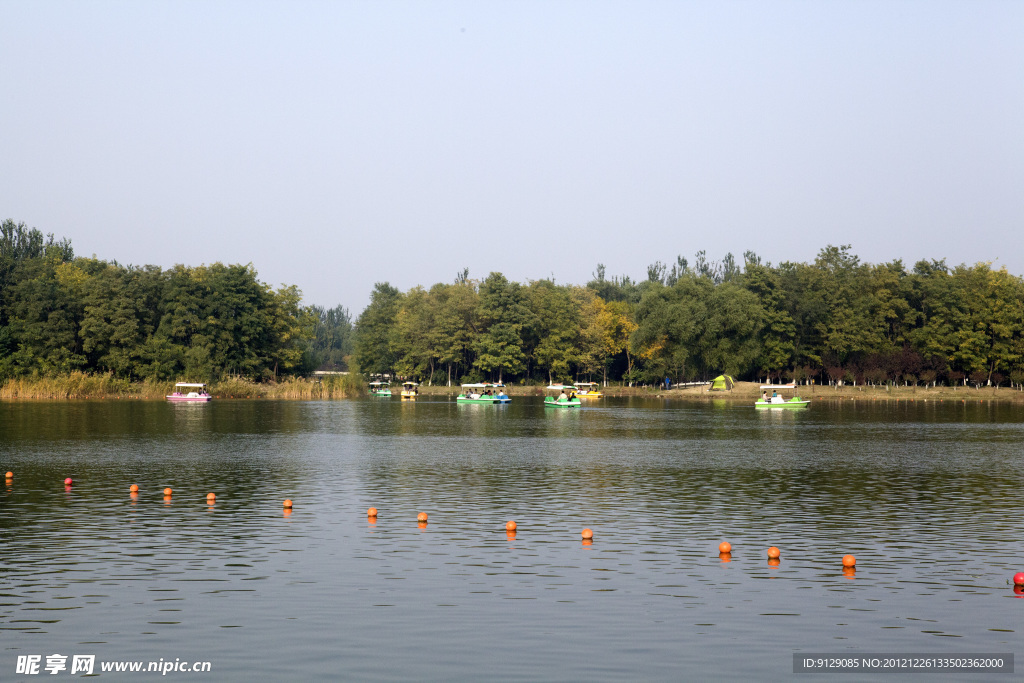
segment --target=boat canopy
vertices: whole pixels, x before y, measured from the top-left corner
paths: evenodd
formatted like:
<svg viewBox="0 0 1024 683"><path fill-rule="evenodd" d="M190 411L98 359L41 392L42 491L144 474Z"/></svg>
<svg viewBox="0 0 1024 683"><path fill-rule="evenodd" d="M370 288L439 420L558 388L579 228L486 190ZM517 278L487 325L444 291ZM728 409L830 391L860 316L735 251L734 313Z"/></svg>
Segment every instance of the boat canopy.
<svg viewBox="0 0 1024 683"><path fill-rule="evenodd" d="M206 386L206 383L189 383L179 382L175 384L175 387L192 387L201 388Z"/></svg>
<svg viewBox="0 0 1024 683"><path fill-rule="evenodd" d="M560 384L554 385L548 385L547 389L552 390L577 390L576 385L570 384Z"/></svg>
<svg viewBox="0 0 1024 683"><path fill-rule="evenodd" d="M599 384L595 382L577 382L576 381L575 386L580 387L587 387L596 386Z"/></svg>
<svg viewBox="0 0 1024 683"><path fill-rule="evenodd" d="M504 385L501 383L468 383L460 385L466 388L486 388L490 387L497 388L504 388Z"/></svg>
<svg viewBox="0 0 1024 683"><path fill-rule="evenodd" d="M413 386L411 387L419 386L418 382L408 381L407 382L403 382L403 386Z"/></svg>
<svg viewBox="0 0 1024 683"><path fill-rule="evenodd" d="M797 388L795 384L769 384L765 385L761 385L759 389L765 390L788 389L795 389Z"/></svg>
<svg viewBox="0 0 1024 683"><path fill-rule="evenodd" d="M374 386L390 386L390 382L372 381L374 382L369 382L369 385Z"/></svg>

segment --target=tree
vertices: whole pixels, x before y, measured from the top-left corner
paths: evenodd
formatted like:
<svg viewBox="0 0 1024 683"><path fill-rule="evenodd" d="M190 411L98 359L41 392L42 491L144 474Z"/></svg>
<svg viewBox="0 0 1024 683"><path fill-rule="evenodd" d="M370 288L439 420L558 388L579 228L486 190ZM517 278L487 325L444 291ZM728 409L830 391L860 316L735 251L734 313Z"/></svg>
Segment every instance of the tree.
<svg viewBox="0 0 1024 683"><path fill-rule="evenodd" d="M615 354L610 353L606 341L606 332L602 322L607 310L607 305L591 289L583 287L571 287L571 293L574 307L579 313L579 350L577 358L578 370L587 374L589 380L591 374L601 371L605 381L610 357Z"/></svg>
<svg viewBox="0 0 1024 683"><path fill-rule="evenodd" d="M761 311L763 323L759 337L759 353L754 365L767 377L778 377L782 370L791 366L794 361L796 342L796 326L790 314L785 307L785 298L780 279L777 272L753 260L757 257L751 254L747 259L742 284L757 298Z"/></svg>
<svg viewBox="0 0 1024 683"><path fill-rule="evenodd" d="M447 387L452 385L452 370L471 366L473 350L477 344L478 328L477 312L479 301L475 284L471 281L465 279L453 285L438 284L431 288L430 293L436 312L434 316L434 327L429 331L432 353L447 370Z"/></svg>
<svg viewBox="0 0 1024 683"><path fill-rule="evenodd" d="M528 293L533 323L530 327L533 344L533 357L537 367L547 372L549 385L556 379L567 380L571 379L573 369L580 359L580 312L573 299L569 288L556 286L551 280L541 280L530 283Z"/></svg>
<svg viewBox="0 0 1024 683"><path fill-rule="evenodd" d="M523 349L524 343L522 335L524 328L533 321L533 316L527 305L521 284L509 282L501 273L492 273L480 284L478 314L482 330L476 341L474 366L487 373L497 372L499 382L503 381L504 374L518 374L524 370L526 357Z"/></svg>
<svg viewBox="0 0 1024 683"><path fill-rule="evenodd" d="M81 294L84 310L79 333L90 366L111 372L122 377L143 376L141 351L146 341L154 332L158 319L158 307L163 283L158 269L119 268L107 263L83 259L67 266L62 278L69 283L76 282Z"/></svg>
<svg viewBox="0 0 1024 683"><path fill-rule="evenodd" d="M611 358L620 354L625 355L627 365L626 376L632 384L633 370L633 358L631 354L631 338L638 328L633 310L630 304L624 301L614 301L606 303L602 310L598 314L598 325L602 332L606 357Z"/></svg>
<svg viewBox="0 0 1024 683"><path fill-rule="evenodd" d="M349 310L340 305L329 309L314 305L308 308L313 320L313 336L310 343L309 352L311 357L309 363L312 368L339 371L348 370L347 357L353 353L353 325Z"/></svg>
<svg viewBox="0 0 1024 683"><path fill-rule="evenodd" d="M430 296L420 287L415 287L404 295L397 315L392 346L396 356L395 370L402 376L419 378L432 377L436 360L436 355L430 332L435 326L436 308Z"/></svg>
<svg viewBox="0 0 1024 683"><path fill-rule="evenodd" d="M361 372L383 374L392 372L397 359L392 344L402 294L388 283L375 283L369 304L359 317L356 324L355 339L355 356Z"/></svg>

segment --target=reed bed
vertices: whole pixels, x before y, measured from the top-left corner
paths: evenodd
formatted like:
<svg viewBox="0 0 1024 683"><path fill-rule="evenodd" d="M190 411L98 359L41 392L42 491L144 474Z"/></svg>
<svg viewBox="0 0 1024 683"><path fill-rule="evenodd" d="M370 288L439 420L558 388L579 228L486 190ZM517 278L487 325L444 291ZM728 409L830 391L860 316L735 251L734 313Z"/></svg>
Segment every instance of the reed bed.
<svg viewBox="0 0 1024 683"><path fill-rule="evenodd" d="M63 376L17 378L9 380L0 387L0 400L22 399L34 400L101 399L163 399L174 390L174 382L134 382L107 374L93 374L74 372ZM210 384L209 391L215 398L261 398L311 400L351 398L366 395L365 383L360 375L344 375L315 380L300 378L288 378L278 382L258 383L242 378L230 378Z"/></svg>
<svg viewBox="0 0 1024 683"><path fill-rule="evenodd" d="M90 374L76 371L66 375L50 377L34 377L10 379L0 387L0 399L74 399L97 398L162 398L173 383L133 382L125 379L117 378L110 374Z"/></svg>
<svg viewBox="0 0 1024 683"><path fill-rule="evenodd" d="M221 398L262 398L308 400L326 400L358 397L367 394L364 379L359 374L342 375L328 376L320 380L297 377L286 378L273 383L257 383L241 378L231 378L214 384L211 388L211 395Z"/></svg>

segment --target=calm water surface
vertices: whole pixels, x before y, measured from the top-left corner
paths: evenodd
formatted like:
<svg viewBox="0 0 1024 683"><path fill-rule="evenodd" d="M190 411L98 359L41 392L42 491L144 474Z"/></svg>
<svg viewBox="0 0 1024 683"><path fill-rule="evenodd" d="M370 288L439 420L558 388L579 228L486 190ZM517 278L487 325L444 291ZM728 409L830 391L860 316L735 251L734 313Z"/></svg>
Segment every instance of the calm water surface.
<svg viewBox="0 0 1024 683"><path fill-rule="evenodd" d="M207 405L173 405L154 402L0 403L0 469L16 475L0 492L0 680L14 679L17 655L95 654L98 661L210 661L211 674L167 674L172 678L236 680L288 677L299 680L663 680L791 676L794 652L1019 652L1024 604L1007 580L1024 566L1024 412L1020 407L972 403L819 403L801 412L760 412L741 404L604 399L575 412L546 409L536 398L517 398L508 406L462 406L439 398L411 403L382 399L333 402L215 401ZM848 552L857 556L857 571L844 574L839 559ZM764 550L772 545L782 548L782 563L770 567ZM717 554L723 539L734 547L728 562ZM584 526L595 530L591 546L579 540ZM506 520L519 523L514 539L505 534ZM369 505L380 509L375 523L364 514ZM281 509L285 497L295 500L290 516ZM415 522L419 511L430 513L425 528Z"/></svg>

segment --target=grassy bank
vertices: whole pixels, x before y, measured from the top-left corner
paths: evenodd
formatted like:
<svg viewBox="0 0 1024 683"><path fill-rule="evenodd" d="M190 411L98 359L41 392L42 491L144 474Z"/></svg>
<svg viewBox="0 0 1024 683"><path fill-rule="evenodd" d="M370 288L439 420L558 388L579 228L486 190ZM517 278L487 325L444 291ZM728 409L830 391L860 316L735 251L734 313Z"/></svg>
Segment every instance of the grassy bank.
<svg viewBox="0 0 1024 683"><path fill-rule="evenodd" d="M138 399L161 400L173 391L173 382L132 382L104 374L95 375L77 372L65 376L11 379L0 386L0 400L26 399L37 400L87 399ZM326 400L361 397L367 394L365 380L359 375L332 375L322 379L288 378L276 382L258 383L239 378L231 378L210 384L209 391L216 398ZM1024 403L1024 392L1006 387L960 387L849 386L837 387L812 385L799 387L797 393L803 397L821 400L989 400ZM739 381L731 391L709 391L707 386L666 389L654 387L607 386L602 390L606 396L623 396L694 400L720 399L752 402L760 396L760 383ZM548 393L541 385L509 385L506 390L510 396L542 396ZM459 387L420 385L420 393L424 395L453 396L461 392Z"/></svg>
<svg viewBox="0 0 1024 683"><path fill-rule="evenodd" d="M875 401L898 400L993 400L1024 403L1024 393L1017 389L1006 387L983 387L979 389L961 386L957 387L939 386L935 387L882 385L874 386L841 386L801 385L795 392L802 397L820 400L838 399ZM710 392L704 387L656 392L664 396L677 395L681 397L706 398L730 398L735 400L754 401L761 395L760 382L738 382L731 392Z"/></svg>
<svg viewBox="0 0 1024 683"><path fill-rule="evenodd" d="M60 400L65 399L141 399L162 400L174 390L174 382L133 382L104 374L97 375L75 372L64 376L11 379L0 386L0 399ZM312 400L350 398L366 395L365 384L359 375L339 375L326 377L323 381L301 378L287 378L278 382L258 383L239 378L231 378L210 384L209 391L216 398L258 398Z"/></svg>
<svg viewBox="0 0 1024 683"><path fill-rule="evenodd" d="M815 385L801 386L796 393L805 398L821 399L886 400L994 400L1024 403L1024 392L1014 388L1002 387L984 387L977 390L973 387L873 386L845 386L839 387ZM696 400L717 400L754 401L761 396L760 382L737 382L732 391L712 391L706 386L665 389L657 387L647 387L609 386L602 389L605 396L623 396ZM511 396L547 395L543 386L506 386L507 393ZM459 387L421 386L420 393L428 395L457 395L460 391Z"/></svg>

